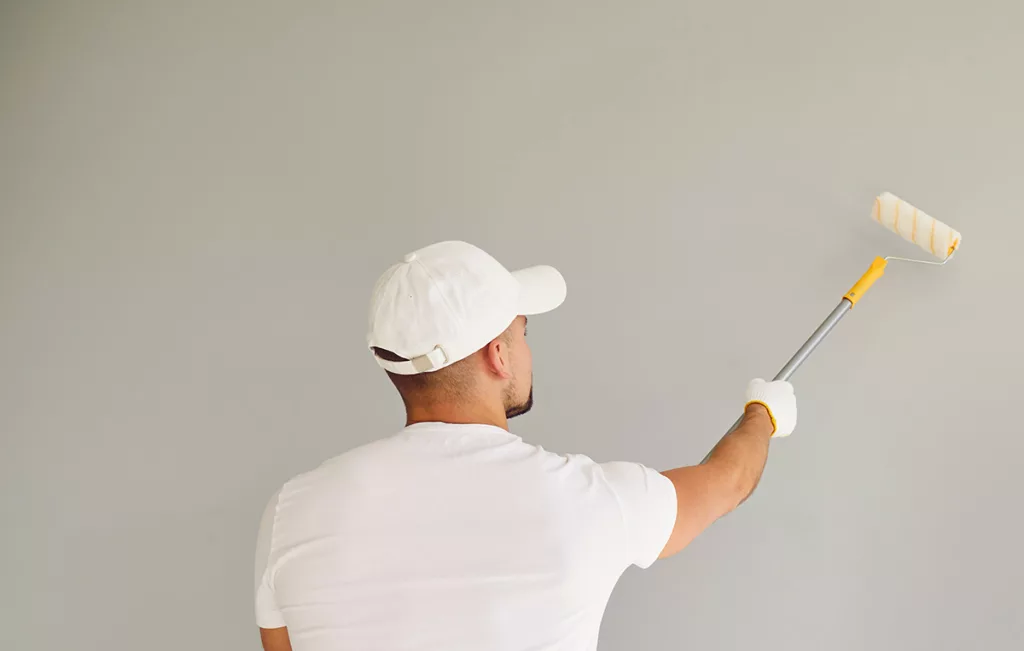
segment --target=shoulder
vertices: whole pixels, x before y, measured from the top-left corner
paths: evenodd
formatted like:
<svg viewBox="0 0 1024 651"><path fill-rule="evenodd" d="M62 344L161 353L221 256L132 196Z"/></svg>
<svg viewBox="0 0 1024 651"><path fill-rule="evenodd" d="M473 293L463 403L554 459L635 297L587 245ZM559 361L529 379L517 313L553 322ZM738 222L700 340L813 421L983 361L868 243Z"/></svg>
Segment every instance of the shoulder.
<svg viewBox="0 0 1024 651"><path fill-rule="evenodd" d="M584 454L560 454L548 452L538 448L544 472L563 494L576 496L587 501L614 504L618 510L628 512L636 509L640 505L652 501L674 507L675 491L671 481L660 472L641 463L628 461L599 462Z"/></svg>
<svg viewBox="0 0 1024 651"><path fill-rule="evenodd" d="M385 462L387 458L395 455L399 446L392 437L375 440L356 446L327 459L292 476L281 485L279 493L288 494L299 488L306 487L334 478L351 477L362 467L375 467Z"/></svg>
<svg viewBox="0 0 1024 651"><path fill-rule="evenodd" d="M575 476L610 487L618 482L632 479L646 480L659 473L642 464L628 461L616 461L598 462L586 454L574 453L559 453L546 450L540 446L530 446L539 465L547 472L568 477Z"/></svg>
<svg viewBox="0 0 1024 651"><path fill-rule="evenodd" d="M574 453L561 453L549 451L540 446L528 446L532 460L538 470L549 482L560 490L568 494L577 493L590 500L605 499L617 500L617 485L633 481L642 481L650 471L640 464L625 462L598 462L586 454Z"/></svg>

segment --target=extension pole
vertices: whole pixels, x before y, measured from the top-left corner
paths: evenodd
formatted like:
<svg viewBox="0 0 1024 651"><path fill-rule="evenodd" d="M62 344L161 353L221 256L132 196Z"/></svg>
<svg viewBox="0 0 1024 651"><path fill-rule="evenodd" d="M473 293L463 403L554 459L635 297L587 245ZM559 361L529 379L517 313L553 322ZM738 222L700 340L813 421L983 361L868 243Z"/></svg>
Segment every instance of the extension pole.
<svg viewBox="0 0 1024 651"><path fill-rule="evenodd" d="M829 315L774 377L774 381L787 381L806 360L857 302L883 274L888 262L884 259L876 258L866 273L861 277ZM728 429L727 434L735 430L743 420L743 415ZM706 462L711 452L701 462Z"/></svg>
<svg viewBox="0 0 1024 651"><path fill-rule="evenodd" d="M875 199L872 220L938 258L938 262L898 257L875 258L868 270L847 293L839 304L775 377L774 381L785 381L789 379L838 323L844 317L883 274L890 259L941 266L948 262L961 245L960 233L889 192L885 192ZM734 431L743 420L742 415L726 433ZM711 455L710 451L701 463L706 462Z"/></svg>

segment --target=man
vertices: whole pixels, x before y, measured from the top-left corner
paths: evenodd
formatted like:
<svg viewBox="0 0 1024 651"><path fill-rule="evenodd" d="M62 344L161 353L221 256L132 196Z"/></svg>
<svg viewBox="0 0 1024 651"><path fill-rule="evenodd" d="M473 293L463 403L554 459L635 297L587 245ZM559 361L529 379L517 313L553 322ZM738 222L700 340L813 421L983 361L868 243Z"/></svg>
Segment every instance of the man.
<svg viewBox="0 0 1024 651"><path fill-rule="evenodd" d="M552 267L535 267L511 273L484 251L464 242L440 242L410 254L383 274L375 286L370 307L368 345L404 400L408 425L394 436L351 450L286 483L268 504L259 532L256 565L256 615L265 651L418 650L460 651L587 650L596 648L601 618L614 585L628 565L647 568L657 559L677 553L715 520L738 506L756 488L766 460L770 438L791 434L796 424L796 401L789 383L750 382L741 425L722 439L702 464L659 473L636 463L597 463L582 455L559 455L529 444L508 432L508 419L527 412L533 404L531 353L526 341L527 316L551 311L563 302L567 290L562 276Z"/></svg>

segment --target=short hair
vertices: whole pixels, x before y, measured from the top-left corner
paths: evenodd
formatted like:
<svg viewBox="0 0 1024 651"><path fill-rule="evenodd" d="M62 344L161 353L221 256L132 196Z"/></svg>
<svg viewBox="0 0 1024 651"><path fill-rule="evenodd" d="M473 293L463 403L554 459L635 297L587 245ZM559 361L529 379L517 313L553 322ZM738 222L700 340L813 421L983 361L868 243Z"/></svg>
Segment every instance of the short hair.
<svg viewBox="0 0 1024 651"><path fill-rule="evenodd" d="M473 358L479 351L471 355L439 370L409 375L402 375L387 371L387 375L406 403L412 400L431 402L453 402L467 396L472 392L475 382L472 368ZM393 362L405 362L409 360L389 350L374 346L373 352L382 359ZM511 340L511 326L498 336L508 345Z"/></svg>
<svg viewBox="0 0 1024 651"><path fill-rule="evenodd" d="M436 371L405 375L397 374L387 370L387 375L406 403L411 399L433 402L452 401L466 395L474 385L470 365L470 358L465 358ZM393 362L405 362L410 360L385 349L374 347L373 352L382 359Z"/></svg>

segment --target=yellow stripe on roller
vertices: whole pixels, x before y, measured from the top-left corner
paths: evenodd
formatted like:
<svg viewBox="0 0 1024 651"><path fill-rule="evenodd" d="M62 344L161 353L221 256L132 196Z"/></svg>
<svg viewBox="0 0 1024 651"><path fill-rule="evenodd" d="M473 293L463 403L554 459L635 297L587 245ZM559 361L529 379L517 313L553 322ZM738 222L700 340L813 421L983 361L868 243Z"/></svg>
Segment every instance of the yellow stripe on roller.
<svg viewBox="0 0 1024 651"><path fill-rule="evenodd" d="M851 305L855 306L860 299L883 274L887 265L887 261L880 257L876 257L869 268L864 274L844 296L845 299L850 301Z"/></svg>
<svg viewBox="0 0 1024 651"><path fill-rule="evenodd" d="M942 261L950 258L961 246L961 234L943 223L938 221L922 210L888 192L884 192L876 197L872 217L882 225L905 240L911 242ZM910 219L911 224L904 229L902 224Z"/></svg>

